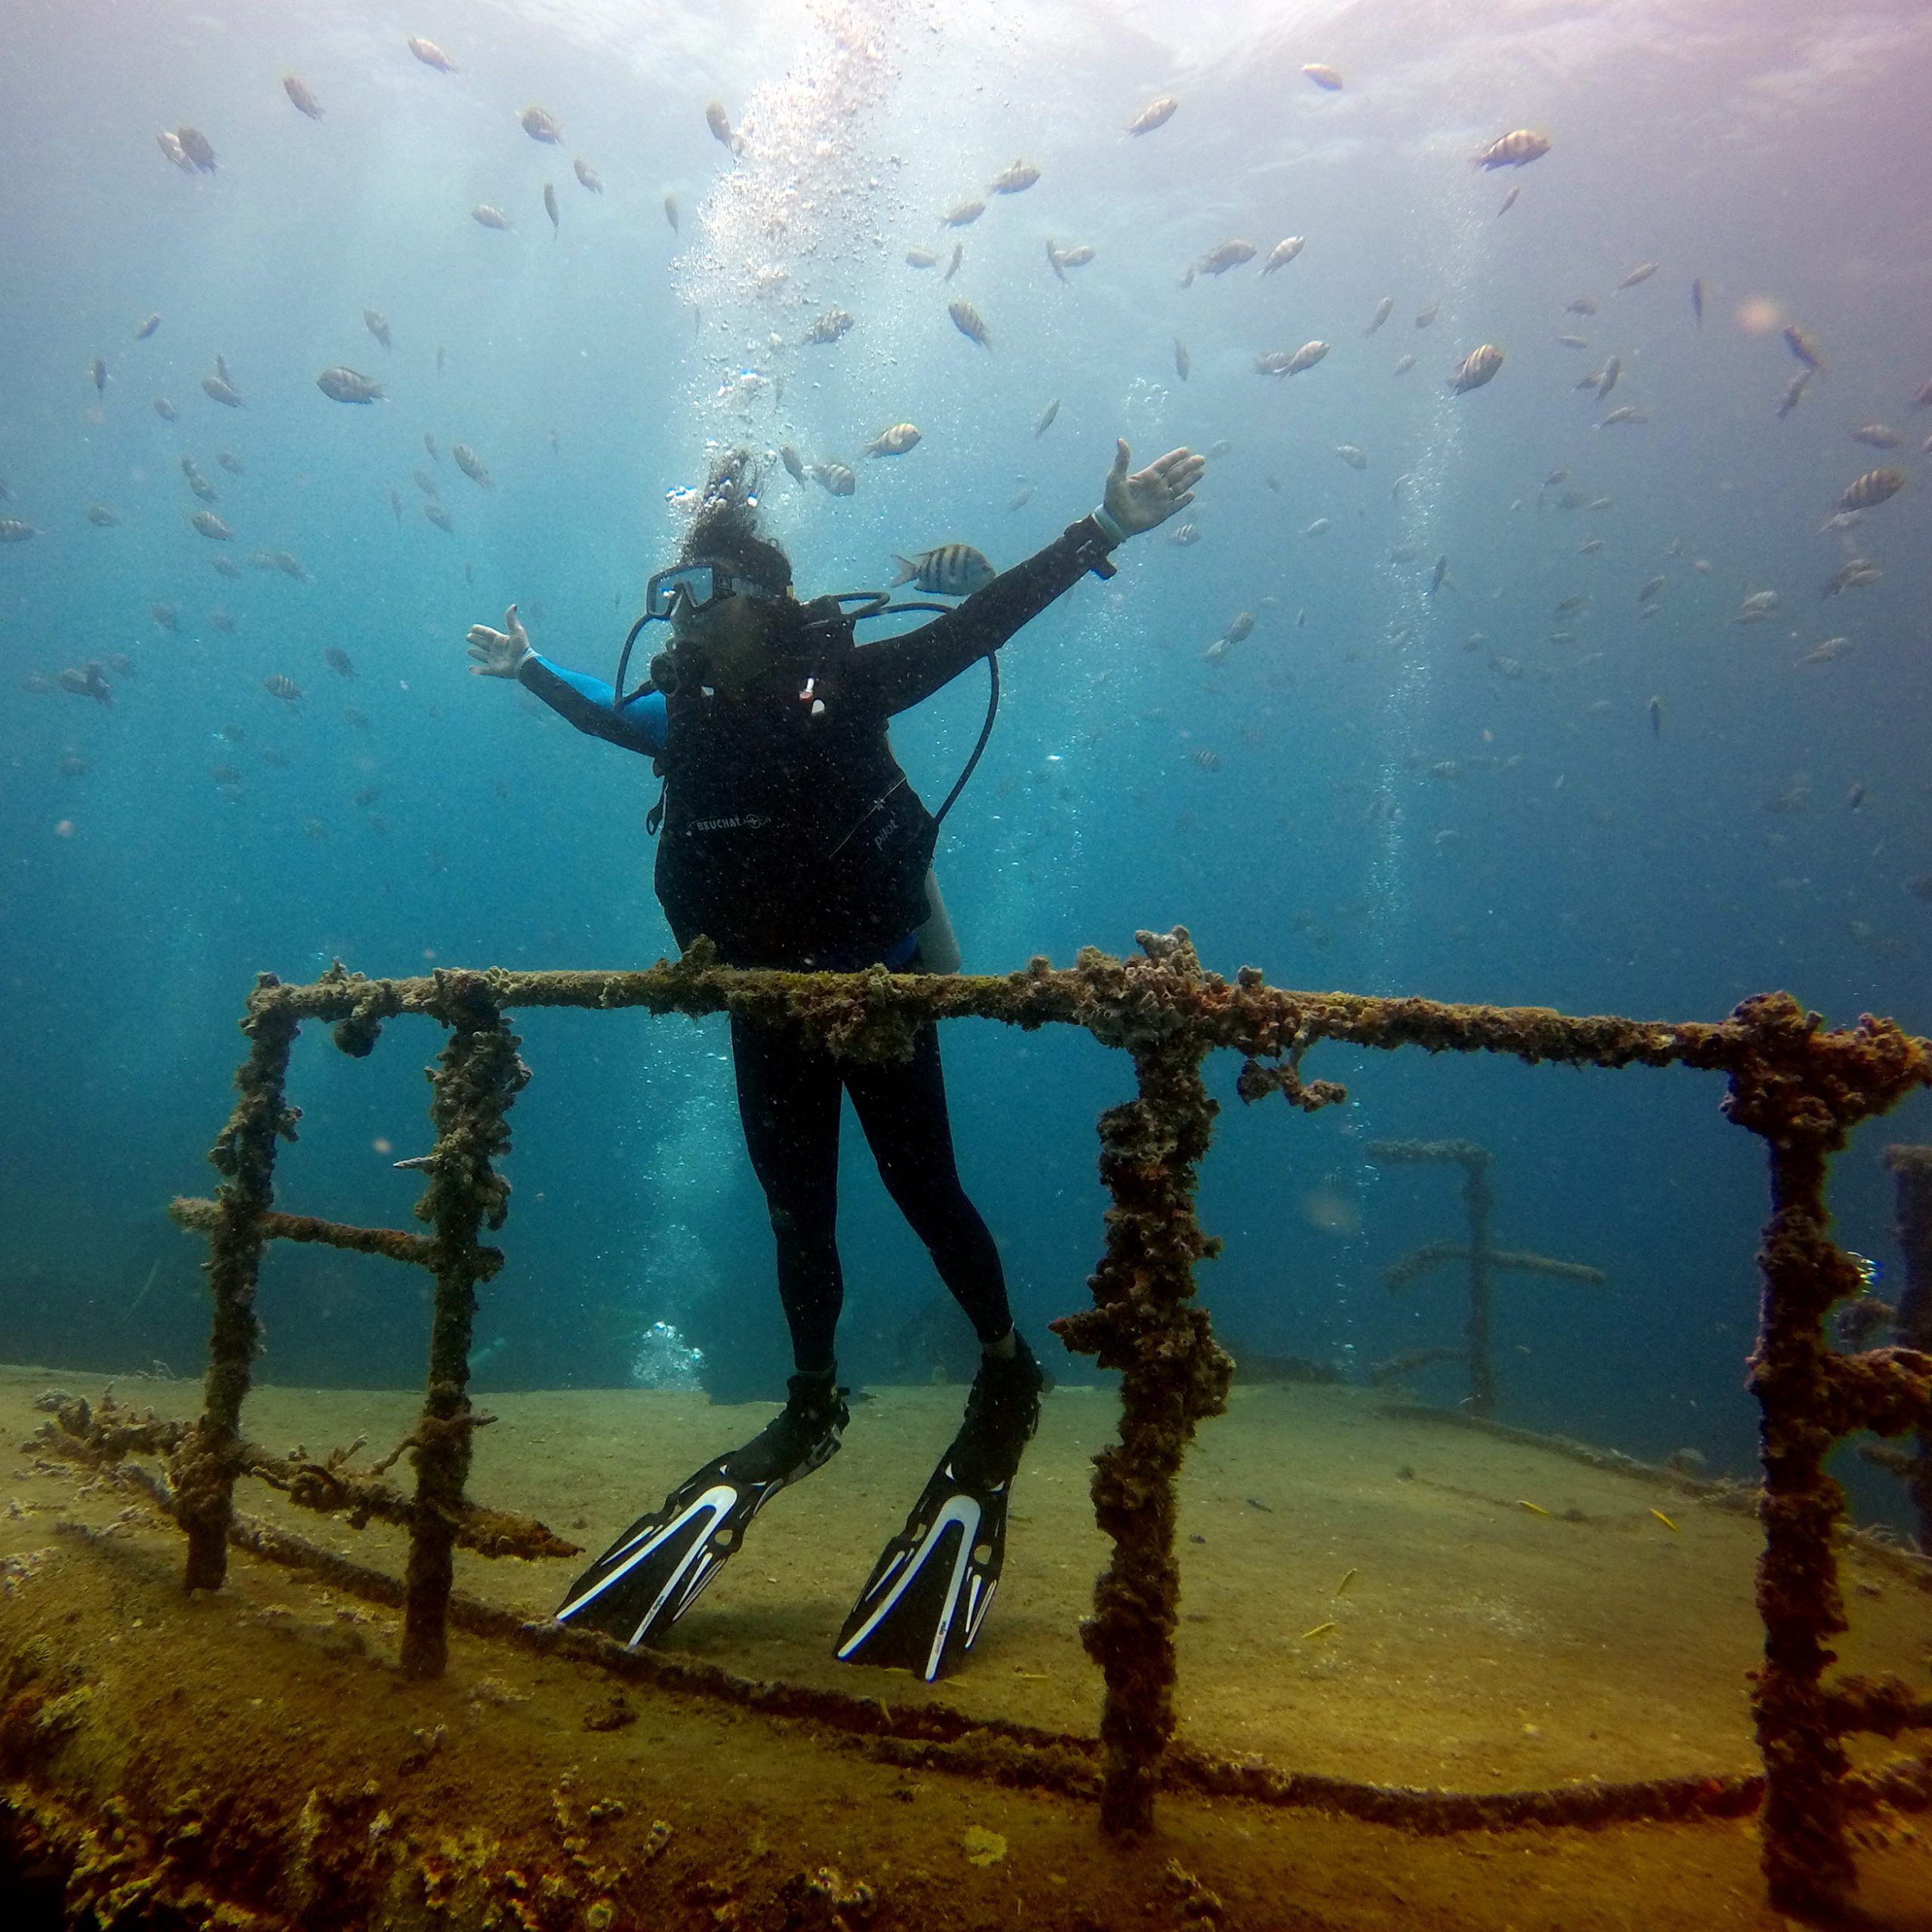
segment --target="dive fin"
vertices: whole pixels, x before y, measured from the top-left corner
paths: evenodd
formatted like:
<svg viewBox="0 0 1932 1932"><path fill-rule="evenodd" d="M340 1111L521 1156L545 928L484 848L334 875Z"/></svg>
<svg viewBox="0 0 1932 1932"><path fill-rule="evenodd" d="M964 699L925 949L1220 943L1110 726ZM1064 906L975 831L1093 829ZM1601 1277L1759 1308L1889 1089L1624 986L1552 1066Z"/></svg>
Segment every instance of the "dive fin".
<svg viewBox="0 0 1932 1932"><path fill-rule="evenodd" d="M777 1491L822 1466L837 1451L850 1415L831 1372L793 1375L786 1408L752 1441L700 1467L668 1496L660 1509L639 1518L575 1581L555 1615L556 1622L602 1632L629 1648L661 1638L686 1613L741 1542L755 1515Z"/></svg>
<svg viewBox="0 0 1932 1932"><path fill-rule="evenodd" d="M1003 1561L1009 1485L1004 1483L976 1488L954 1476L954 1449L949 1448L900 1533L888 1543L841 1629L835 1655L841 1661L912 1670L930 1683L958 1666L974 1643L993 1599Z"/></svg>
<svg viewBox="0 0 1932 1932"><path fill-rule="evenodd" d="M637 1520L573 1585L555 1615L558 1622L602 1632L629 1648L662 1636L685 1614L740 1543L753 1517L784 1481L746 1484L732 1480L726 1456L707 1464L671 1493L661 1508Z"/></svg>

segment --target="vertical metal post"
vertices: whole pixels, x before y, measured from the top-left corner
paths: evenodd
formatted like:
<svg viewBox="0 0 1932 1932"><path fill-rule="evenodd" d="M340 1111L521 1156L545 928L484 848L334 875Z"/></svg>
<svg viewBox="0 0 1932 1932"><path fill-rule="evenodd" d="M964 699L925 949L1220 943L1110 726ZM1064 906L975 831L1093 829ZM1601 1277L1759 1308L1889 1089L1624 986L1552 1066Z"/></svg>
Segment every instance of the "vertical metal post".
<svg viewBox="0 0 1932 1932"><path fill-rule="evenodd" d="M1497 1395L1491 1343L1492 1308L1493 1254L1489 1229L1494 1197L1487 1176L1491 1158L1487 1149L1466 1142L1457 1155L1465 1168L1464 1199L1468 1215L1469 1251L1469 1295L1466 1346L1471 1392L1469 1407L1473 1414L1485 1417L1493 1414Z"/></svg>
<svg viewBox="0 0 1932 1932"><path fill-rule="evenodd" d="M430 1076L433 1089L430 1115L437 1131L428 1186L414 1211L435 1227L436 1286L425 1401L411 1451L417 1479L408 1566L401 1661L405 1675L420 1678L439 1677L447 1664L447 1611L452 1580L455 1521L464 1501L475 1418L466 1391L477 1281L494 1273L500 1256L476 1241L482 1227L500 1228L507 1214L509 1185L494 1172L491 1158L509 1149L506 1111L529 1076L481 975L438 974L441 1012L451 1035Z"/></svg>
<svg viewBox="0 0 1932 1932"><path fill-rule="evenodd" d="M1896 1177L1896 1235L1904 1259L1904 1284L1897 1298L1894 1340L1897 1346L1932 1355L1932 1146L1895 1145L1886 1149L1885 1164ZM1902 1471L1916 1515L1918 1544L1922 1553L1932 1556L1932 1431L1915 1431L1913 1451Z"/></svg>
<svg viewBox="0 0 1932 1932"><path fill-rule="evenodd" d="M1089 1283L1096 1306L1051 1324L1067 1345L1124 1374L1119 1441L1097 1455L1092 1490L1097 1523L1115 1545L1109 1566L1096 1584L1094 1614L1082 1626L1082 1643L1103 1672L1102 1826L1111 1835L1139 1833L1149 1828L1160 1758L1173 1732L1179 1574L1174 1553L1177 1472L1198 1420L1225 1410L1233 1363L1214 1340L1206 1312L1192 1306L1194 1263L1220 1252L1220 1242L1201 1233L1193 1212L1197 1165L1209 1146L1216 1108L1200 1074L1204 1048L1181 1023L1115 1041L1134 1053L1140 1097L1102 1115L1100 1172L1112 1197L1104 1256ZM1171 940L1141 936L1156 966L1196 980L1199 968L1183 930Z"/></svg>
<svg viewBox="0 0 1932 1932"><path fill-rule="evenodd" d="M272 974L259 976L241 1027L252 1044L233 1081L240 1098L208 1158L223 1177L216 1191L217 1218L209 1235L208 1273L213 1307L208 1363L204 1380L204 1411L172 1460L177 1518L188 1537L184 1585L189 1590L220 1589L224 1580L240 1417L261 1334L254 1303L260 1263L267 1241L260 1223L273 1201L272 1180L278 1137L294 1140L299 1111L285 1104L288 1063L300 1022L274 992L279 983Z"/></svg>

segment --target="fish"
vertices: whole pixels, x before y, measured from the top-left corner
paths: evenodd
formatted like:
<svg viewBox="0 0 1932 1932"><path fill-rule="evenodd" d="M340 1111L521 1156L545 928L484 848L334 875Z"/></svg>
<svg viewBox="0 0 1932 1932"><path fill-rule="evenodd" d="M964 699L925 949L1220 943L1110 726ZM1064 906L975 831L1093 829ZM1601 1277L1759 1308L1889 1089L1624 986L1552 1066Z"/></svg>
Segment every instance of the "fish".
<svg viewBox="0 0 1932 1932"><path fill-rule="evenodd" d="M367 731L371 728L371 721L366 713L358 706L349 705L343 706L340 714L346 722L355 728Z"/></svg>
<svg viewBox="0 0 1932 1932"><path fill-rule="evenodd" d="M1586 555L1598 554L1604 549L1604 540L1598 537L1592 537L1580 542L1577 547L1579 554Z"/></svg>
<svg viewBox="0 0 1932 1932"><path fill-rule="evenodd" d="M225 634L233 635L236 628L235 618L223 608L218 606L211 609L208 614L208 621L213 628Z"/></svg>
<svg viewBox="0 0 1932 1932"><path fill-rule="evenodd" d="M1431 581L1429 588L1429 594L1432 595L1437 592L1447 580L1449 558L1447 553L1440 554L1433 567Z"/></svg>
<svg viewBox="0 0 1932 1932"><path fill-rule="evenodd" d="M1783 420L1788 418L1796 408L1814 376L1814 371L1807 367L1791 379L1782 395L1775 412L1778 420Z"/></svg>
<svg viewBox="0 0 1932 1932"><path fill-rule="evenodd" d="M1056 398L1050 401L1036 421L1034 432L1036 439L1043 435L1055 421L1060 407L1060 398Z"/></svg>
<svg viewBox="0 0 1932 1932"><path fill-rule="evenodd" d="M351 801L358 810L366 809L374 803L383 794L384 788L380 783L372 783L358 788Z"/></svg>
<svg viewBox="0 0 1932 1932"><path fill-rule="evenodd" d="M1575 314L1588 318L1597 315L1599 306L1593 299L1586 295L1576 297L1565 305L1565 312Z"/></svg>
<svg viewBox="0 0 1932 1932"><path fill-rule="evenodd" d="M231 558L217 554L210 559L211 565L219 574L232 579L239 579L242 574L242 568Z"/></svg>
<svg viewBox="0 0 1932 1932"><path fill-rule="evenodd" d="M1300 533L1304 538L1317 538L1326 535L1333 528L1331 520L1326 517L1318 517L1312 521Z"/></svg>
<svg viewBox="0 0 1932 1932"><path fill-rule="evenodd" d="M152 405L155 414L164 421L172 422L177 420L179 417L179 409L166 397L155 397Z"/></svg>
<svg viewBox="0 0 1932 1932"><path fill-rule="evenodd" d="M298 111L310 119L318 121L323 118L324 111L312 91L299 75L292 72L284 75L281 84L287 97Z"/></svg>
<svg viewBox="0 0 1932 1932"><path fill-rule="evenodd" d="M543 202L545 210L553 226L553 238L560 230L560 214L554 185L546 180L543 186Z"/></svg>
<svg viewBox="0 0 1932 1932"><path fill-rule="evenodd" d="M1184 382L1189 379L1191 366L1191 358L1185 343L1177 337L1174 342L1174 362L1178 379Z"/></svg>
<svg viewBox="0 0 1932 1932"><path fill-rule="evenodd" d="M222 763L211 769L209 775L212 781L219 786L227 788L239 787L245 781L245 774L231 764Z"/></svg>
<svg viewBox="0 0 1932 1932"><path fill-rule="evenodd" d="M122 520L118 514L105 505L97 502L89 505L85 513L89 523L100 528L118 527Z"/></svg>
<svg viewBox="0 0 1932 1932"><path fill-rule="evenodd" d="M1554 607L1553 615L1561 618L1577 614L1588 607L1590 599L1587 593L1574 593L1564 596Z"/></svg>
<svg viewBox="0 0 1932 1932"><path fill-rule="evenodd" d="M1276 351L1260 357L1255 365L1259 374L1288 377L1315 366L1328 354L1331 346L1324 341L1314 340L1305 343L1294 352Z"/></svg>
<svg viewBox="0 0 1932 1932"><path fill-rule="evenodd" d="M900 455L910 451L921 439L921 432L910 423L902 423L887 427L866 447L866 454L870 457Z"/></svg>
<svg viewBox="0 0 1932 1932"><path fill-rule="evenodd" d="M1222 760L1218 752L1209 747L1192 748L1186 755L1189 761L1204 771L1214 772L1221 769Z"/></svg>
<svg viewBox="0 0 1932 1932"><path fill-rule="evenodd" d="M246 473L245 467L240 460L232 452L224 449L217 452L215 460L223 469L231 474L239 475Z"/></svg>
<svg viewBox="0 0 1932 1932"><path fill-rule="evenodd" d="M392 349L392 337L386 318L372 309L365 308L363 318L368 331L386 350Z"/></svg>
<svg viewBox="0 0 1932 1932"><path fill-rule="evenodd" d="M581 185L588 191L601 196L605 192L603 180L596 171L582 158L577 158L573 162L574 173Z"/></svg>
<svg viewBox="0 0 1932 1932"><path fill-rule="evenodd" d="M1460 395L1484 386L1491 380L1503 365L1505 358L1503 352L1494 344L1484 343L1472 351L1459 364L1448 380L1452 392Z"/></svg>
<svg viewBox="0 0 1932 1932"><path fill-rule="evenodd" d="M1654 736L1662 736L1666 716L1665 709L1661 697L1654 695L1647 700L1646 708L1650 716Z"/></svg>
<svg viewBox="0 0 1932 1932"><path fill-rule="evenodd" d="M924 270L937 266L939 258L937 254L924 249L911 248L906 251L904 258L906 265L916 269ZM1051 254L1051 243L1048 245Z"/></svg>
<svg viewBox="0 0 1932 1932"><path fill-rule="evenodd" d="M1849 789L1847 798L1847 809L1855 812L1861 808L1866 794L1866 786L1862 783L1854 783Z"/></svg>
<svg viewBox="0 0 1932 1932"><path fill-rule="evenodd" d="M1333 67L1324 63L1312 63L1303 65L1301 71L1304 76L1318 88L1328 91L1341 91L1344 84L1342 75Z"/></svg>
<svg viewBox="0 0 1932 1932"><path fill-rule="evenodd" d="M1734 623L1740 625L1773 621L1780 607L1781 600L1779 592L1774 590L1764 590L1747 595L1732 620Z"/></svg>
<svg viewBox="0 0 1932 1932"><path fill-rule="evenodd" d="M1173 97L1161 97L1149 104L1127 127L1126 132L1131 136L1142 136L1161 127L1171 119L1180 105L1178 100Z"/></svg>
<svg viewBox="0 0 1932 1932"><path fill-rule="evenodd" d="M835 461L828 461L813 466L808 472L812 480L833 497L850 497L856 493L856 475L848 466ZM883 453L874 448L868 452L875 454ZM912 432L914 441L917 439L918 432Z"/></svg>
<svg viewBox="0 0 1932 1932"><path fill-rule="evenodd" d="M407 44L410 52L421 63L447 75L459 71L445 53L435 43L426 38L411 36Z"/></svg>
<svg viewBox="0 0 1932 1932"><path fill-rule="evenodd" d="M1519 128L1500 137L1473 158L1472 165L1489 171L1506 166L1521 168L1527 165L1550 152L1553 144L1549 137L1536 131Z"/></svg>
<svg viewBox="0 0 1932 1932"><path fill-rule="evenodd" d="M523 110L519 117L520 125L531 139L543 144L557 145L560 142L562 131L560 125L553 116L540 106L532 105Z"/></svg>
<svg viewBox="0 0 1932 1932"><path fill-rule="evenodd" d="M204 378L201 384L203 391L212 399L229 408L238 409L245 407L245 400L225 377L218 374Z"/></svg>
<svg viewBox="0 0 1932 1932"><path fill-rule="evenodd" d="M472 448L466 444L457 443L451 445L451 454L457 467L479 486L487 489L494 488L494 478Z"/></svg>
<svg viewBox="0 0 1932 1932"><path fill-rule="evenodd" d="M942 282L949 282L957 273L963 260L963 242L956 244L948 266L942 278Z"/></svg>
<svg viewBox="0 0 1932 1932"><path fill-rule="evenodd" d="M271 552L257 552L250 561L256 568L281 574L304 583L312 581L312 575L295 556L285 550Z"/></svg>
<svg viewBox="0 0 1932 1932"><path fill-rule="evenodd" d="M668 224L674 232L679 231L680 219L678 205L675 193L667 192L663 198L663 208Z"/></svg>
<svg viewBox="0 0 1932 1932"><path fill-rule="evenodd" d="M1497 211L1497 219L1506 214L1515 204L1520 195L1520 186L1512 186L1507 192Z"/></svg>
<svg viewBox="0 0 1932 1932"><path fill-rule="evenodd" d="M1835 597L1844 591L1861 589L1868 583L1875 583L1884 573L1867 556L1854 556L1847 559L1823 590L1818 592L1818 598Z"/></svg>
<svg viewBox="0 0 1932 1932"><path fill-rule="evenodd" d="M162 325L162 318L159 312L150 312L138 324L133 338L137 341L146 340L153 336Z"/></svg>
<svg viewBox="0 0 1932 1932"><path fill-rule="evenodd" d="M1417 358L1413 354L1405 354L1400 358L1394 366L1392 373L1398 376L1407 373L1416 366Z"/></svg>
<svg viewBox="0 0 1932 1932"><path fill-rule="evenodd" d="M941 225L954 227L971 225L983 214L986 205L981 201L966 201L955 205L938 217Z"/></svg>
<svg viewBox="0 0 1932 1932"><path fill-rule="evenodd" d="M1418 329L1426 328L1432 325L1439 312L1441 304L1439 299L1430 302L1418 312L1414 318L1414 326Z"/></svg>
<svg viewBox="0 0 1932 1932"><path fill-rule="evenodd" d="M1368 460L1366 454L1358 446L1346 444L1337 446L1335 454L1352 468L1359 472L1366 469Z"/></svg>
<svg viewBox="0 0 1932 1932"><path fill-rule="evenodd" d="M304 695L301 688L291 678L279 673L270 675L262 680L262 688L270 695L288 703L300 703Z"/></svg>
<svg viewBox="0 0 1932 1932"><path fill-rule="evenodd" d="M1690 285L1690 298L1697 326L1701 329L1703 318L1706 289L1702 277L1694 278Z"/></svg>
<svg viewBox="0 0 1932 1932"><path fill-rule="evenodd" d="M1223 635L1226 641L1231 645L1242 641L1252 634L1256 626L1257 620L1251 612L1244 610L1237 612Z"/></svg>
<svg viewBox="0 0 1932 1932"><path fill-rule="evenodd" d="M1091 245L1078 244L1064 250L1056 250L1052 243L1048 242L1049 257L1055 266L1057 274L1066 268L1077 268L1089 265L1095 258L1096 251Z"/></svg>
<svg viewBox="0 0 1932 1932"><path fill-rule="evenodd" d="M1804 665L1817 665L1825 663L1846 654L1854 648L1852 640L1847 636L1841 635L1827 638L1800 657L1796 662Z"/></svg>
<svg viewBox="0 0 1932 1932"><path fill-rule="evenodd" d="M965 300L957 300L949 304L949 312L957 330L970 340L990 350L992 345L986 325L974 305Z"/></svg>
<svg viewBox="0 0 1932 1932"><path fill-rule="evenodd" d="M332 645L325 647L322 654L325 663L340 676L347 679L353 679L356 675L352 662L349 655L341 647Z"/></svg>
<svg viewBox="0 0 1932 1932"><path fill-rule="evenodd" d="M1233 237L1217 244L1192 263L1186 271L1181 286L1191 286L1198 275L1204 274L1219 276L1254 258L1258 251L1254 244L1242 238Z"/></svg>
<svg viewBox="0 0 1932 1932"><path fill-rule="evenodd" d="M1613 293L1622 291L1647 281L1658 272L1660 265L1654 261L1645 261L1635 267L1616 284Z"/></svg>
<svg viewBox="0 0 1932 1932"><path fill-rule="evenodd" d="M1260 272L1264 275L1274 272L1291 263L1306 248L1306 237L1291 236L1279 242L1269 254Z"/></svg>
<svg viewBox="0 0 1932 1932"><path fill-rule="evenodd" d="M1654 577L1646 582L1638 593L1639 603L1647 603L1657 597L1667 586L1667 580L1660 575Z"/></svg>
<svg viewBox="0 0 1932 1932"><path fill-rule="evenodd" d="M1841 512L1862 510L1885 502L1905 488L1909 479L1905 470L1890 466L1872 470L1856 478L1839 496L1836 507Z"/></svg>
<svg viewBox="0 0 1932 1932"><path fill-rule="evenodd" d="M822 345L835 343L854 326L854 317L841 309L833 307L825 311L814 321L801 340L807 345Z"/></svg>
<svg viewBox="0 0 1932 1932"><path fill-rule="evenodd" d="M105 389L110 378L107 365L103 358L97 355L93 358L91 368L91 376L97 393L104 395Z"/></svg>
<svg viewBox="0 0 1932 1932"><path fill-rule="evenodd" d="M949 596L964 596L992 580L997 573L989 561L977 548L955 542L946 543L910 558L895 554L894 561L900 570L891 582L893 588L909 583L924 592Z"/></svg>
<svg viewBox="0 0 1932 1932"><path fill-rule="evenodd" d="M1648 420L1649 412L1647 409L1635 405L1625 405L1612 410L1608 414L1595 426L1598 429Z"/></svg>
<svg viewBox="0 0 1932 1932"><path fill-rule="evenodd" d="M1824 365L1823 352L1817 341L1805 330L1796 325L1786 326L1783 331L1783 338L1792 354L1810 372L1822 372Z"/></svg>
<svg viewBox="0 0 1932 1932"><path fill-rule="evenodd" d="M478 204L471 211L472 219L479 225L498 232L513 232L513 225L509 217L500 208L489 204Z"/></svg>
<svg viewBox="0 0 1932 1932"><path fill-rule="evenodd" d="M1871 423L1862 426L1851 432L1853 439L1875 448L1890 450L1900 448L1904 440L1900 432L1884 423Z"/></svg>
<svg viewBox="0 0 1932 1932"><path fill-rule="evenodd" d="M1561 346L1580 349L1588 348L1590 345L1588 338L1572 333L1560 334L1555 338Z"/></svg>
<svg viewBox="0 0 1932 1932"><path fill-rule="evenodd" d="M1380 300L1364 333L1364 336L1372 336L1384 325L1392 312L1395 299L1391 295L1386 296Z"/></svg>
<svg viewBox="0 0 1932 1932"><path fill-rule="evenodd" d="M205 134L194 128L183 125L174 131L174 137L180 149L198 171L211 174L217 171L217 163L214 151Z"/></svg>
<svg viewBox="0 0 1932 1932"><path fill-rule="evenodd" d="M1179 547L1188 547L1199 541L1201 534L1198 525L1192 519L1181 523L1169 531L1167 540L1171 544Z"/></svg>
<svg viewBox="0 0 1932 1932"><path fill-rule="evenodd" d="M435 479L419 468L412 471L412 478L420 491L426 497L439 497L439 491Z"/></svg>
<svg viewBox="0 0 1932 1932"><path fill-rule="evenodd" d="M164 601L154 603L150 608L150 614L158 626L171 632L178 631L178 613L174 605Z"/></svg>
<svg viewBox="0 0 1932 1932"><path fill-rule="evenodd" d="M733 128L727 110L721 100L714 100L707 104L704 111L706 121L715 139L728 148L734 155L743 153L743 144L742 138Z"/></svg>
<svg viewBox="0 0 1932 1932"><path fill-rule="evenodd" d="M1036 485L1029 480L1023 480L1021 485L1009 502L1008 513L1014 512L1024 507L1031 500L1035 493Z"/></svg>
<svg viewBox="0 0 1932 1932"><path fill-rule="evenodd" d="M780 447L780 455L783 465L795 481L802 483L808 479L808 467L800 454L794 446L788 443Z"/></svg>
<svg viewBox="0 0 1932 1932"><path fill-rule="evenodd" d="M432 461L440 461L440 455L436 440L432 432L425 432L423 437L423 447Z"/></svg>
<svg viewBox="0 0 1932 1932"><path fill-rule="evenodd" d="M64 668L57 676L58 688L71 694L89 697L110 709L113 703L113 694L99 661L88 660L82 666Z"/></svg>
<svg viewBox="0 0 1932 1932"><path fill-rule="evenodd" d="M49 694L59 688L57 680L38 670L29 669L20 675L17 681L19 688L31 694L39 695Z"/></svg>
<svg viewBox="0 0 1932 1932"><path fill-rule="evenodd" d="M436 527L447 534L454 534L454 525L447 512L438 500L426 501L423 506L423 511L426 519Z"/></svg>
<svg viewBox="0 0 1932 1932"><path fill-rule="evenodd" d="M1006 195L1023 192L1035 184L1041 177L1041 170L1023 158L1003 171L989 184L989 192Z"/></svg>
<svg viewBox="0 0 1932 1932"><path fill-rule="evenodd" d="M158 132L155 137L158 146L165 158L183 172L192 174L196 171L194 162L190 159L176 134L171 131L164 130Z"/></svg>
<svg viewBox="0 0 1932 1932"><path fill-rule="evenodd" d="M232 541L233 533L223 521L211 511L203 510L195 512L189 519L192 527L204 537L217 541Z"/></svg>
<svg viewBox="0 0 1932 1932"><path fill-rule="evenodd" d="M384 393L382 386L349 368L337 365L325 370L316 379L316 386L327 398L342 404L366 405L383 398Z"/></svg>

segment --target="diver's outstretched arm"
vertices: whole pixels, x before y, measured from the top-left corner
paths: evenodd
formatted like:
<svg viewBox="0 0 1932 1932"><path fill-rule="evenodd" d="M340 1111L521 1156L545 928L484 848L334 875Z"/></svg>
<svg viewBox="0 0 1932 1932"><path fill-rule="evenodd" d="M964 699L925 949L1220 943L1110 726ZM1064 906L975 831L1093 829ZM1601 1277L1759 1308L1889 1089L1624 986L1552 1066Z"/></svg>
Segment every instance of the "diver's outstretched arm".
<svg viewBox="0 0 1932 1932"><path fill-rule="evenodd" d="M646 692L620 706L613 688L602 681L552 664L534 648L513 603L505 613L506 632L472 625L466 636L472 674L517 681L581 731L648 756L663 751L667 733L664 700L660 693Z"/></svg>

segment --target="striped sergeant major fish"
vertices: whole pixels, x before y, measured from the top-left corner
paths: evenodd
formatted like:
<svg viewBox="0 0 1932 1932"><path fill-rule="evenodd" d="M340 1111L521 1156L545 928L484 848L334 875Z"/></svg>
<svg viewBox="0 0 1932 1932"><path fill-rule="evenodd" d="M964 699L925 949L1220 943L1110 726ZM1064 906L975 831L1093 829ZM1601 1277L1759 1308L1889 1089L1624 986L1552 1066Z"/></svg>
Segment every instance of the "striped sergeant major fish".
<svg viewBox="0 0 1932 1932"><path fill-rule="evenodd" d="M911 558L894 554L900 570L891 582L894 588L910 583L923 592L951 597L966 595L993 579L997 572L986 556L973 546L955 542L946 543Z"/></svg>

